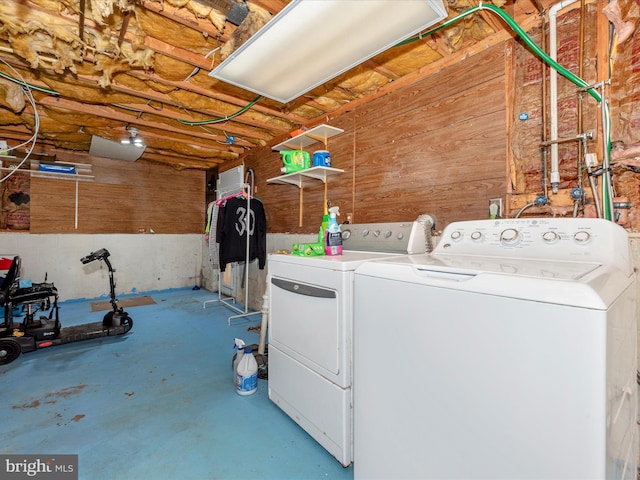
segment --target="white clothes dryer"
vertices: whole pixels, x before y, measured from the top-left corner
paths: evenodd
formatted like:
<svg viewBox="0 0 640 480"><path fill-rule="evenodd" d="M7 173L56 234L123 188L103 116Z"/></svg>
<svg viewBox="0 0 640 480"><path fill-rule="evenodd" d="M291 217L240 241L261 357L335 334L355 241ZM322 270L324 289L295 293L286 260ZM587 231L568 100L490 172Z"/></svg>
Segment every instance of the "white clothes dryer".
<svg viewBox="0 0 640 480"><path fill-rule="evenodd" d="M365 261L403 254L425 253L426 244L423 226L417 222L399 222L394 223L342 225L343 255L308 257L280 254L268 255L269 314L269 398L293 419L344 466L351 464L353 456L352 386L353 298L354 270Z"/></svg>

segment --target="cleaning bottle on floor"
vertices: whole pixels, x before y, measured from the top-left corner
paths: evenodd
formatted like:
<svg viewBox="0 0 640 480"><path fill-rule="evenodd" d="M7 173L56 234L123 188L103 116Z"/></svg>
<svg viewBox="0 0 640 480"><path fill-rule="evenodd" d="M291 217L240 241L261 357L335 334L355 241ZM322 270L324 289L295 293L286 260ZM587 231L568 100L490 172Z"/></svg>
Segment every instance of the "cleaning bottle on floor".
<svg viewBox="0 0 640 480"><path fill-rule="evenodd" d="M236 352L233 359L233 383L237 388L237 369L240 362L244 355L244 351L245 343L242 339L235 338L234 348Z"/></svg>
<svg viewBox="0 0 640 480"><path fill-rule="evenodd" d="M251 395L257 391L257 376L258 368L257 363L251 349L247 348L237 368L237 387L236 392L240 395Z"/></svg>
<svg viewBox="0 0 640 480"><path fill-rule="evenodd" d="M338 223L336 218L339 214L339 207L331 207L329 210L329 224L328 222L325 244L325 255L342 255L342 237Z"/></svg>

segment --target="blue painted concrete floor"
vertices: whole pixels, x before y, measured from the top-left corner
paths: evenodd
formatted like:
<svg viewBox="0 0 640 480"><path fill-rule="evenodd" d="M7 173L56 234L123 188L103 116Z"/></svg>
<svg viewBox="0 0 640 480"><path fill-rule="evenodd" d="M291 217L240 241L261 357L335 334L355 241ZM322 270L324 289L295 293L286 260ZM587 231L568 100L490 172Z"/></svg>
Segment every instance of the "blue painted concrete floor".
<svg viewBox="0 0 640 480"><path fill-rule="evenodd" d="M5 454L78 454L79 478L84 480L243 479L353 479L352 467L344 468L291 419L268 399L267 380L259 380L258 392L250 396L237 396L232 381L233 338L240 337L248 344L259 342L259 332L247 330L260 324L261 314L234 320L229 327L226 319L235 312L216 303L203 307L203 301L218 298L215 293L190 288L147 293L157 304L126 308L135 324L127 335L70 344L23 354L12 363L0 367L0 404L3 410L0 451ZM100 321L106 312L91 312L90 301L61 302L60 318L64 326Z"/></svg>

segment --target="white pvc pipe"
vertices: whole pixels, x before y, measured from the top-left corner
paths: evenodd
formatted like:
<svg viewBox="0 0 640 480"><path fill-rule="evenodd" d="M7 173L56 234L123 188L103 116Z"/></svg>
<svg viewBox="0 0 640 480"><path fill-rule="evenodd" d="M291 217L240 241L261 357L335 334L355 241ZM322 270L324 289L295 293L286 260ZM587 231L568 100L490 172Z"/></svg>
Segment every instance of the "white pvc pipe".
<svg viewBox="0 0 640 480"><path fill-rule="evenodd" d="M559 165L558 143L555 142L558 138L558 116L557 81L558 75L556 69L552 68L550 72L549 88L550 102L550 140L554 142L551 145L551 164L550 181L553 193L557 194L560 180ZM549 56L555 61L557 61L557 12L579 0L564 0L550 7L549 12Z"/></svg>
<svg viewBox="0 0 640 480"><path fill-rule="evenodd" d="M262 315L259 344L258 351L259 355L264 355L265 351L266 340L267 334L268 325L269 299L269 289L267 284L263 298L262 310Z"/></svg>

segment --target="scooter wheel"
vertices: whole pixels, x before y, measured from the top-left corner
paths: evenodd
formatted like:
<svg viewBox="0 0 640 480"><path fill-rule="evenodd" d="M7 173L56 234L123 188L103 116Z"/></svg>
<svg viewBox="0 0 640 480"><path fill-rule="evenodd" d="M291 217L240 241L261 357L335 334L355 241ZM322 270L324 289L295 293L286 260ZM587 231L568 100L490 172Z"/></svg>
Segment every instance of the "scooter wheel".
<svg viewBox="0 0 640 480"><path fill-rule="evenodd" d="M106 327L110 329L109 335L121 335L126 333L131 329L133 325L133 321L129 315L125 312L108 312L103 319L103 327Z"/></svg>
<svg viewBox="0 0 640 480"><path fill-rule="evenodd" d="M0 339L0 365L3 365L11 363L14 360L21 354L21 348L20 344L16 340L9 338Z"/></svg>
<svg viewBox="0 0 640 480"><path fill-rule="evenodd" d="M129 331L130 331L133 326L133 321L131 317L127 314L125 312L125 316L121 319L121 324L124 328L125 329L123 333L123 334L128 332Z"/></svg>

